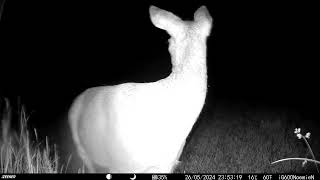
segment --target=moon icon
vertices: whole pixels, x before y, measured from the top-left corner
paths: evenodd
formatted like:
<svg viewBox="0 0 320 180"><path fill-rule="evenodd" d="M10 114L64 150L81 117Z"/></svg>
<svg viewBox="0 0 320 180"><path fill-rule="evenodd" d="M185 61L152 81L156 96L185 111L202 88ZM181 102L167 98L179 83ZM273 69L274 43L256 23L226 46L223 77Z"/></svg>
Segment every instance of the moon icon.
<svg viewBox="0 0 320 180"><path fill-rule="evenodd" d="M134 180L136 179L136 175L134 173L134 176L131 178L129 179Z"/></svg>

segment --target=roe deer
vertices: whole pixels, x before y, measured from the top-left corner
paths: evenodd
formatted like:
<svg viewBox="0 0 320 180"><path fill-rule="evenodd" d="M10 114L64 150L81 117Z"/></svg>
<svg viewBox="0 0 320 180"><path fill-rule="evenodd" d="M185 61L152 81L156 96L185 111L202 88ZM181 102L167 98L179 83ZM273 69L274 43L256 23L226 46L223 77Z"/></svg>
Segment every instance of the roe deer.
<svg viewBox="0 0 320 180"><path fill-rule="evenodd" d="M86 90L76 98L69 112L69 121L73 138L79 154L90 172L105 171L123 173L153 172L158 173L169 173L173 171L181 154L187 137L198 117L204 105L207 89L206 42L211 30L212 19L206 7L202 6L194 13L194 21L183 21L172 13L150 5L149 13L152 23L157 27L166 31L171 37L169 41L169 49L172 65L172 73L166 78L151 83L128 83L111 86L94 87Z"/></svg>

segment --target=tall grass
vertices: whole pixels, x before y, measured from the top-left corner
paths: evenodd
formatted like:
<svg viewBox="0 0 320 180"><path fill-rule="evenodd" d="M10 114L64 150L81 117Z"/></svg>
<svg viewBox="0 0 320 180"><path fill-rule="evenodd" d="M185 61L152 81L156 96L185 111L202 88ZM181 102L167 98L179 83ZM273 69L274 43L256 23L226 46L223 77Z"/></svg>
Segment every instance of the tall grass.
<svg viewBox="0 0 320 180"><path fill-rule="evenodd" d="M47 136L44 143L41 143L38 138L37 132L34 128L33 137L27 127L28 117L25 112L25 108L23 106L18 112L19 122L19 126L18 131L11 128L12 114L11 108L7 99L5 99L5 107L3 111L0 115L1 124L0 157L0 173L58 173L58 154L56 150L56 146L50 146ZM62 172L64 168L60 168L60 172ZM34 136L35 141L31 140Z"/></svg>

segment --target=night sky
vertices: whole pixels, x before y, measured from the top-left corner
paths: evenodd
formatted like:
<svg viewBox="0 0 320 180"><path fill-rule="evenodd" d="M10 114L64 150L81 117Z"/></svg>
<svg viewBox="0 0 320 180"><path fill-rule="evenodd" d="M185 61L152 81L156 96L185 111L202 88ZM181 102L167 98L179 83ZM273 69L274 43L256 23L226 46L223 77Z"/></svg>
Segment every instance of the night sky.
<svg viewBox="0 0 320 180"><path fill-rule="evenodd" d="M221 102L235 103L240 102L262 105L290 107L308 114L318 116L319 86L319 67L317 63L319 59L319 20L315 5L290 2L283 4L268 2L244 2L220 4L215 1L184 1L184 4L174 3L147 1L128 1L124 2L104 1L42 1L6 1L3 10L3 14L0 23L0 96L9 97L12 104L16 103L18 96L29 112L32 112L30 121L38 127L49 131L54 124L66 122L65 116L72 101L78 94L90 87L105 85L113 85L126 82L150 82L164 78L170 74L171 66L168 44L169 35L164 31L153 26L149 17L149 6L153 5L172 12L186 20L192 20L194 11L202 5L206 5L214 21L211 35L208 39L207 61L208 67L208 89L207 104L214 104Z"/></svg>

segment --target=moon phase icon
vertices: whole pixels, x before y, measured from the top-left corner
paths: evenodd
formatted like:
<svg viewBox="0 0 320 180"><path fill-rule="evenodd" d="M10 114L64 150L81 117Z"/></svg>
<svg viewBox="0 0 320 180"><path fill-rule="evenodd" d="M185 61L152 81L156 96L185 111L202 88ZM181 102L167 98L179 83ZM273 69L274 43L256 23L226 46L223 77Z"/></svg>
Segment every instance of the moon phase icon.
<svg viewBox="0 0 320 180"><path fill-rule="evenodd" d="M136 179L136 175L134 173L134 176L131 178L129 179L134 180Z"/></svg>

